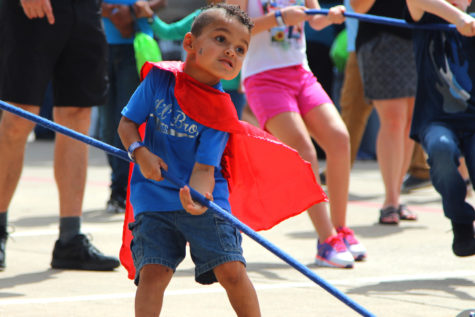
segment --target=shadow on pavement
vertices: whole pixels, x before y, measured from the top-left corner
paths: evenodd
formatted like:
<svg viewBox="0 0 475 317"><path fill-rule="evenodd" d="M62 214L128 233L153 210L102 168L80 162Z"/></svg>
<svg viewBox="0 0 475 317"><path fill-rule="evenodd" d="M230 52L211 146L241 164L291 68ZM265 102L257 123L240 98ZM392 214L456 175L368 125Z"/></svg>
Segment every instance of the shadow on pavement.
<svg viewBox="0 0 475 317"><path fill-rule="evenodd" d="M88 223L123 223L123 215L111 213L108 213L104 210L90 210L83 212L82 220L83 224ZM30 227L47 226L58 223L58 219L59 215L53 215L55 216L31 217L26 217L20 218L12 222L13 227ZM51 212L52 214L57 212Z"/></svg>
<svg viewBox="0 0 475 317"><path fill-rule="evenodd" d="M33 284L42 282L49 279L56 278L55 275L61 272L61 271L50 269L46 269L48 270L38 272L34 272L23 274L18 275L6 278L1 278L0 290L5 289L16 287L20 285ZM17 293L7 293L0 291L0 298L5 298L17 296L24 296Z"/></svg>
<svg viewBox="0 0 475 317"><path fill-rule="evenodd" d="M475 283L473 281L461 278L448 278L446 279L421 279L398 281L386 281L371 285L350 289L346 292L349 294L357 294L370 296L373 295L379 296L384 295L396 295L400 294L407 295L409 294L415 297L433 296L432 294L438 291L444 294L440 294L441 302L448 294L459 299L473 302L475 297L468 292L460 291L459 287L475 287Z"/></svg>

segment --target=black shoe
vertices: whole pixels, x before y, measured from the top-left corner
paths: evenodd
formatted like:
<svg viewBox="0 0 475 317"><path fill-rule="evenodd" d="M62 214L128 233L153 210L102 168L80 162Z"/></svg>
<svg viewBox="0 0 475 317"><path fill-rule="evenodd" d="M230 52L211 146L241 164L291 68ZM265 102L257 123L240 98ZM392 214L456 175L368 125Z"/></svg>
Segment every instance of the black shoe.
<svg viewBox="0 0 475 317"><path fill-rule="evenodd" d="M3 233L5 234L0 234L0 271L3 271L5 268L5 260L6 256L5 253L6 247L6 243L8 235L7 233Z"/></svg>
<svg viewBox="0 0 475 317"><path fill-rule="evenodd" d="M326 170L323 170L319 172L320 181L320 185L322 186L326 185Z"/></svg>
<svg viewBox="0 0 475 317"><path fill-rule="evenodd" d="M121 195L117 195L113 193L110 198L108 202L107 201L106 211L110 213L124 213L125 211L126 203L126 199Z"/></svg>
<svg viewBox="0 0 475 317"><path fill-rule="evenodd" d="M454 237L453 241L452 248L454 254L461 257L475 255L475 243L474 230L473 223L465 224L456 223L452 222L453 231Z"/></svg>
<svg viewBox="0 0 475 317"><path fill-rule="evenodd" d="M407 174L404 179L401 188L401 193L406 194L414 190L415 190L431 186L432 184L430 178L418 178L413 176L409 174Z"/></svg>
<svg viewBox="0 0 475 317"><path fill-rule="evenodd" d="M73 239L66 243L63 243L58 240L56 241L53 252L53 256L51 264L52 268L61 269L89 270L98 271L109 271L117 268L120 264L119 260L115 257L104 255L90 243L86 236L82 234L78 234Z"/></svg>
<svg viewBox="0 0 475 317"><path fill-rule="evenodd" d="M116 200L111 198L107 203L106 210L109 213L125 213L125 202Z"/></svg>

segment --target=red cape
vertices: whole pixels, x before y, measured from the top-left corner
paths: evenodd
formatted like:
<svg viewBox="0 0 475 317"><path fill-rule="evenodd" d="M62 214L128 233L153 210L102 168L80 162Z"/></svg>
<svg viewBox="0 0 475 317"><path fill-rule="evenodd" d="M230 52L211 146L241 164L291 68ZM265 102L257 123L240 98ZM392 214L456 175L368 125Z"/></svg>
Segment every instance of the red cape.
<svg viewBox="0 0 475 317"><path fill-rule="evenodd" d="M310 163L303 160L295 150L285 145L266 132L238 119L235 108L228 94L222 92L210 86L199 82L183 72L184 62L166 62L152 63L148 62L143 67L141 73L142 81L153 67L171 72L175 75L176 81L174 93L179 105L186 115L203 125L222 131L231 133L222 160L223 174L228 182L230 193L230 201L233 215L256 231L269 229L282 221L298 214L304 211L314 204L327 200L325 193L317 183ZM129 273L129 278L134 279L135 273L130 248L132 235L127 225L133 221L133 209L127 196L127 203L123 231L123 242L120 253L120 260Z"/></svg>

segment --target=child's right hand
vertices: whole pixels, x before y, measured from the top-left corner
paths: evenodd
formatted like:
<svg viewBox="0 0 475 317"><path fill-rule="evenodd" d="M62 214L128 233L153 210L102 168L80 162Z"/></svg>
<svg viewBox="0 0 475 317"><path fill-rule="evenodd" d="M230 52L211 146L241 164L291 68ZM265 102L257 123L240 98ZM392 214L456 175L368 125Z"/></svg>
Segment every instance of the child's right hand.
<svg viewBox="0 0 475 317"><path fill-rule="evenodd" d="M469 37L475 36L475 18L474 18L467 14L464 14L463 16L456 25L457 30L463 35Z"/></svg>
<svg viewBox="0 0 475 317"><path fill-rule="evenodd" d="M285 24L289 26L297 25L307 20L308 17L305 11L307 8L303 6L289 6L282 9L281 10L282 18Z"/></svg>
<svg viewBox="0 0 475 317"><path fill-rule="evenodd" d="M136 2L135 3L133 6L136 17L139 18L148 17L146 18L152 17L154 13L152 9L151 9L148 1L144 1L140 0Z"/></svg>
<svg viewBox="0 0 475 317"><path fill-rule="evenodd" d="M157 181L163 180L164 178L161 172L162 167L165 171L169 170L167 164L159 157L151 152L144 146L143 146L136 149L134 153L136 162L139 166L142 174L145 178Z"/></svg>
<svg viewBox="0 0 475 317"><path fill-rule="evenodd" d="M208 208L194 201L191 196L189 187L185 185L185 186L180 189L179 193L179 197L182 204L182 205L187 212L192 215L200 215L206 212ZM204 196L209 200L212 201L213 197L211 193L207 192Z"/></svg>

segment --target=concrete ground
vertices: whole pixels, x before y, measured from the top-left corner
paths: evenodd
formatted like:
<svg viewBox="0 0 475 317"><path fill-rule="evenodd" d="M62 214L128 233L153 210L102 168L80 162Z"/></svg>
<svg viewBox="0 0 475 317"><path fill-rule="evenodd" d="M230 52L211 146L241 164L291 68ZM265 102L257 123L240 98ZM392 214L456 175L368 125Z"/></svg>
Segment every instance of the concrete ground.
<svg viewBox="0 0 475 317"><path fill-rule="evenodd" d="M475 311L475 257L457 258L451 252L452 233L449 221L443 215L439 196L432 187L416 191L401 198L420 216L417 222L404 222L397 226L382 226L377 224L378 210L383 199L384 190L376 162L357 162L351 174L350 202L348 212L349 225L368 249L368 259L351 269L337 269L316 267L313 263L315 253L316 235L305 213L288 220L269 231L260 234L377 316L469 316L469 311ZM123 268L110 272L65 271L50 269L51 254L58 230L58 203L52 168L53 142L37 141L28 144L26 162L20 184L10 208L9 218L13 232L7 244L7 269L0 273L0 317L44 316L133 316L135 287ZM263 316L359 316L356 312L245 235L243 245L248 263L248 272L257 290ZM83 231L93 236L93 243L104 253L117 255L120 247L123 215L105 213L104 208L108 196L109 170L104 153L91 148L88 180L84 208ZM235 316L226 296L220 285L202 286L194 283L193 263L188 257L179 267L166 293L162 316Z"/></svg>

